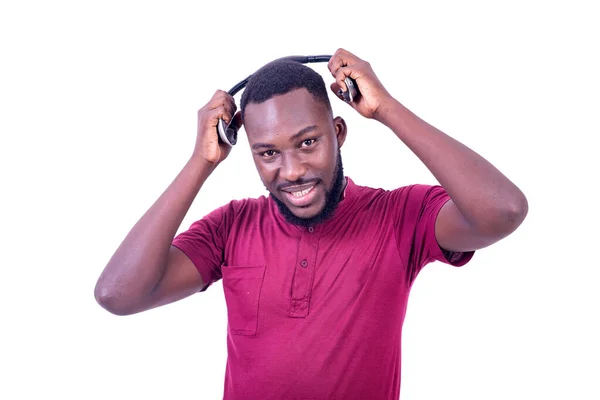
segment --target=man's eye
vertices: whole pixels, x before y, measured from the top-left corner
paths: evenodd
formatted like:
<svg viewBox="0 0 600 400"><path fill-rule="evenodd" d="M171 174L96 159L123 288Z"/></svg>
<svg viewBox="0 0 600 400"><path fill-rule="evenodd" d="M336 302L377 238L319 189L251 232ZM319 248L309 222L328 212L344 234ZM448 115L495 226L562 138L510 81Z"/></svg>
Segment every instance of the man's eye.
<svg viewBox="0 0 600 400"><path fill-rule="evenodd" d="M305 147L311 146L316 140L314 139L307 139L302 142L302 146Z"/></svg>
<svg viewBox="0 0 600 400"><path fill-rule="evenodd" d="M275 155L276 154L275 151L271 150L268 150L264 152L261 155L264 157L271 157Z"/></svg>

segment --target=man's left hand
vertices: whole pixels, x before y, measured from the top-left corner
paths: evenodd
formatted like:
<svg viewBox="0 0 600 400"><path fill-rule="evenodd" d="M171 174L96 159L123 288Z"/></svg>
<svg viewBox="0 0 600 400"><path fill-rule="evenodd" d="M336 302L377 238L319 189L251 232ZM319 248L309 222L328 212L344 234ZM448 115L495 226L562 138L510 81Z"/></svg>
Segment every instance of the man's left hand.
<svg viewBox="0 0 600 400"><path fill-rule="evenodd" d="M331 84L331 89L337 97L343 99L339 91L346 91L347 89L344 79L349 77L355 80L359 90L360 96L349 104L363 116L367 118L378 119L386 104L393 100L392 96L389 94L375 74L370 64L351 53L343 49L338 49L331 58L328 64L329 69L336 81Z"/></svg>

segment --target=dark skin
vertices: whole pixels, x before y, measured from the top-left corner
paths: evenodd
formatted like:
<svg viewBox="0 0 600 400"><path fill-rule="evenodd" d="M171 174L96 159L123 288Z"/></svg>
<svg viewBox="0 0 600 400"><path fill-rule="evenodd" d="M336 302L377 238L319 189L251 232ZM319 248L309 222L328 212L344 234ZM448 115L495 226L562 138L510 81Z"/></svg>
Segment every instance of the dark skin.
<svg viewBox="0 0 600 400"><path fill-rule="evenodd" d="M528 201L520 189L490 163L474 151L419 118L390 95L375 74L369 63L340 48L332 57L328 66L336 81L330 87L336 94L339 89L345 90L344 78L348 76L356 81L362 96L350 105L364 117L377 120L389 128L421 160L452 198L442 208L436 220L436 239L443 249L451 251L469 251L484 248L509 235L521 224L528 212Z"/></svg>
<svg viewBox="0 0 600 400"><path fill-rule="evenodd" d="M323 103L316 101L306 89L298 89L287 94L275 97L259 104L250 104L246 107L244 123L257 170L263 183L271 193L284 203L293 214L301 218L311 218L318 214L325 206L325 191L332 188L338 150L343 144L346 137L346 125L343 119L339 117L333 118L331 112ZM310 190L313 198L307 205L297 206L290 200L291 193Z"/></svg>
<svg viewBox="0 0 600 400"><path fill-rule="evenodd" d="M107 264L95 287L95 297L99 304L111 313L118 315L129 315L170 303L194 294L204 287L202 279L190 259L182 251L170 245L183 219L207 178L228 155L231 148L219 141L216 131L217 121L222 118L229 123L234 115L236 108L233 98L223 91L218 90L210 101L198 111L198 123L196 144L191 156L176 178L150 208L133 227ZM240 114L235 117L239 125Z"/></svg>
<svg viewBox="0 0 600 400"><path fill-rule="evenodd" d="M527 200L521 191L490 163L470 149L417 117L389 94L376 76L369 64L341 48L330 59L329 68L336 81L330 86L334 93L345 89L344 78L349 75L357 82L361 95L351 106L363 116L377 120L386 126L419 157L451 197L441 210L436 221L436 238L443 249L451 251L475 250L488 246L510 234L520 225L527 213ZM171 243L183 219L207 178L228 155L231 148L219 142L216 129L219 118L242 125L233 98L223 91L217 91L211 100L198 113L197 141L192 155L178 176L131 230L108 263L98 281L95 290L96 300L107 310L118 315L132 314L176 301L198 292L205 286L193 263ZM340 117L334 118L324 104L317 102L304 88L271 99L261 104L248 104L244 124L253 153L254 160L261 179L270 192L284 203L297 217L308 218L320 213L325 201L324 191L332 186L337 154L346 137L346 125ZM313 191L301 205L296 204L292 192Z"/></svg>

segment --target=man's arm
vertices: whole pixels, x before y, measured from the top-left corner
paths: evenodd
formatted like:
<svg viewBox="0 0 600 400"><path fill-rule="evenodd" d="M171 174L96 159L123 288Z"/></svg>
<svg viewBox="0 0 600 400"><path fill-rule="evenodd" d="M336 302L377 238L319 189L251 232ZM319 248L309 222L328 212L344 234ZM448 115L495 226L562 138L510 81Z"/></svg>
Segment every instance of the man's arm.
<svg viewBox="0 0 600 400"><path fill-rule="evenodd" d="M513 232L523 222L528 210L528 204L525 196L516 186L489 162L469 148L422 120L401 104L388 93L374 73L370 65L347 51L339 49L330 61L329 67L336 80L331 89L337 94L338 89L346 90L343 80L347 75L355 79L362 96L350 105L362 115L379 121L391 129L422 161L448 193L451 198L441 209L436 220L436 239L442 248L449 251L468 251L475 250L488 246Z"/></svg>
<svg viewBox="0 0 600 400"><path fill-rule="evenodd" d="M217 91L209 103L198 112L198 127L196 145L192 156L172 183L129 232L106 266L95 287L95 296L99 304L112 313L120 315L132 314L182 299L202 289L205 284L195 266L185 254L171 245L173 239L184 217L205 181L219 163L227 157L231 147L219 142L216 130L218 119L222 118L227 122L231 121L236 108L233 98L223 91ZM239 112L236 116L236 123L240 123Z"/></svg>
<svg viewBox="0 0 600 400"><path fill-rule="evenodd" d="M515 185L490 163L471 149L425 122L393 99L384 105L378 114L377 119L388 127L413 151L432 173L451 198L441 209L436 220L436 238L443 249L451 251L468 251L483 248L503 238L513 232L521 223L527 214L528 206L525 196Z"/></svg>

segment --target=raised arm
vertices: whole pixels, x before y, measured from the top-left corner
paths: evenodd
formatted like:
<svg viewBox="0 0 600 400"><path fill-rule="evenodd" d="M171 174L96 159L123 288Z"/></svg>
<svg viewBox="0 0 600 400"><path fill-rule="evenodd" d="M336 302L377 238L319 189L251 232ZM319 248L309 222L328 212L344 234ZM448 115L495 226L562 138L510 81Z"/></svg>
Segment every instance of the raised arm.
<svg viewBox="0 0 600 400"><path fill-rule="evenodd" d="M231 121L236 109L233 98L223 91L217 91L210 101L198 112L198 125L196 145L192 156L171 184L133 227L107 264L97 282L94 294L99 304L109 312L119 315L126 315L135 313L179 300L200 290L204 285L202 278L189 258L177 248L170 245L183 219L208 176L228 155L230 147L218 141L216 130L218 119L222 118L227 122ZM240 123L239 113L235 115L236 124Z"/></svg>
<svg viewBox="0 0 600 400"><path fill-rule="evenodd" d="M339 89L345 90L344 78L349 76L356 81L362 96L350 105L362 115L379 121L391 129L401 141L412 150L432 173L451 198L442 208L436 220L436 239L442 248L449 251L468 251L483 248L503 238L513 232L523 222L528 210L528 204L525 196L512 182L490 163L474 151L422 120L390 95L376 76L369 63L340 48L329 61L329 68L336 80L331 87L336 95Z"/></svg>

